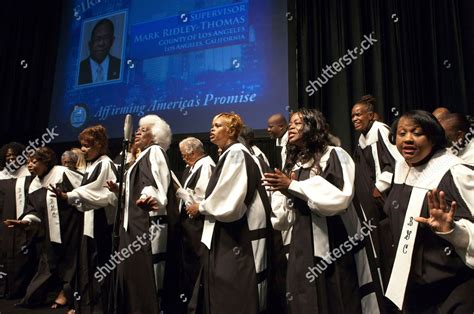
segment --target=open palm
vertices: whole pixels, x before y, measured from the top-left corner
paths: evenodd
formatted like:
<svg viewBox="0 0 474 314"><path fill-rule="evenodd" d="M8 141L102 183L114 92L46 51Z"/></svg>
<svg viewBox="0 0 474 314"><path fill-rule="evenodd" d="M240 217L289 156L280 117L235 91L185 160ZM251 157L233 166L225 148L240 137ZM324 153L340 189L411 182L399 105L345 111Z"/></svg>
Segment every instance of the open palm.
<svg viewBox="0 0 474 314"><path fill-rule="evenodd" d="M454 200L449 207L445 198L445 192L434 189L428 193L429 218L419 217L415 218L416 222L422 223L429 226L433 231L438 232L447 232L451 231L454 227L454 216L456 209L456 203Z"/></svg>

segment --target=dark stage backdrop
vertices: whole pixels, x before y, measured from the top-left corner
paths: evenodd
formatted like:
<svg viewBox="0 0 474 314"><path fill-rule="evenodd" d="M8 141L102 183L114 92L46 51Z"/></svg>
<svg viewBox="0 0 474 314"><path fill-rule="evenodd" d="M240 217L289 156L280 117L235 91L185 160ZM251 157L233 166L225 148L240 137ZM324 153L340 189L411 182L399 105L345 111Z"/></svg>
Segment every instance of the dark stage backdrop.
<svg viewBox="0 0 474 314"><path fill-rule="evenodd" d="M473 115L474 102L474 0L295 0L285 17L294 37L290 42L296 45L296 58L289 62L298 70L289 79L290 84L297 84L294 106L316 108L322 110L331 125L332 132L342 138L344 148L352 152L356 138L350 122L350 108L363 94L372 93L377 99L376 109L387 123L391 123L400 113L410 109L419 108L431 111L438 106L445 106L456 112ZM26 142L42 135L47 126L59 32L61 5L61 0L37 1L20 1L4 1L0 10L0 87L0 116L1 144L14 140ZM183 166L175 143L169 151L172 166L179 171ZM337 61L346 67L334 66L332 78L325 82L322 76L324 69ZM307 93L309 81L315 81L319 76L321 82L311 96ZM264 151L269 151L272 146L269 140L262 138L258 142ZM112 141L112 156L118 151L119 141ZM58 152L74 144L56 145ZM353 50L353 56L349 56L348 49Z"/></svg>

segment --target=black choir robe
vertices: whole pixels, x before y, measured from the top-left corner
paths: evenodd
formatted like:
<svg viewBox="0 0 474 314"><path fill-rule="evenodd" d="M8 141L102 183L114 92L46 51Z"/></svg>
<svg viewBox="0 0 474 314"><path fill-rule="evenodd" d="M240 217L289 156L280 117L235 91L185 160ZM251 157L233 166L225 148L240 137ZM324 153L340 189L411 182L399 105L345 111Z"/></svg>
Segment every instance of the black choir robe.
<svg viewBox="0 0 474 314"><path fill-rule="evenodd" d="M29 284L25 295L19 304L23 306L34 306L42 304L46 301L49 291L64 290L67 297L72 298L73 294L71 286L76 267L78 247L81 233L79 228L81 221L81 214L72 206L63 201L59 201L47 188L51 185L58 187L63 191L69 191L79 186L82 179L82 174L70 170L62 166L54 166L43 178L35 177L29 186L28 195L28 204L24 216L33 214L41 220L41 230L37 239L40 243L39 262L37 271Z"/></svg>
<svg viewBox="0 0 474 314"><path fill-rule="evenodd" d="M115 205L117 200L116 195L107 188L107 181L117 182L117 170L112 160L107 155L102 155L92 162L87 163L81 186L67 193L68 197L68 203L74 205L79 211L83 212L80 228L82 232L81 242L79 248L76 279L74 284L75 294L73 299L76 312L85 313L108 312L111 275L100 277L98 270L111 259L112 247L112 228L114 220Z"/></svg>
<svg viewBox="0 0 474 314"><path fill-rule="evenodd" d="M385 210L389 218L394 241L393 248L395 255L395 264L392 268L386 296L393 300L398 296L405 313L472 313L474 309L473 293L474 289L474 216L474 166L462 164L462 160L442 150L436 153L425 164L410 168L405 161L397 162L394 177L394 185L386 201ZM457 203L454 232L450 235L438 235L428 227L417 223L413 218L418 216L429 217L429 212L426 193L433 188L444 191L449 206L453 200ZM465 237L467 247L461 248L454 244ZM404 275L408 276L406 282L398 282Z"/></svg>
<svg viewBox="0 0 474 314"><path fill-rule="evenodd" d="M175 190L172 180L174 174L170 171L166 154L160 146L152 145L141 152L135 163L130 166L125 179L125 201L123 223L120 229L120 238L119 251L129 250L130 256L119 264L117 270L118 289L117 306L119 313L158 313L162 311L166 313L180 313L186 305L179 298L177 287L177 247L178 239L177 230L179 218L178 205L175 195ZM154 196L159 205L159 210L147 212L137 206L136 202L140 197Z"/></svg>
<svg viewBox="0 0 474 314"><path fill-rule="evenodd" d="M32 226L25 228L9 228L0 223L0 272L4 273L0 279L0 295L10 299L21 298L25 293L28 285L36 271L37 263L37 258L36 247L32 241L38 227ZM19 219L23 214L25 210L28 191L29 186L33 178L26 169L26 167L22 167L18 177L11 177L0 181L0 217L1 223L7 219Z"/></svg>
<svg viewBox="0 0 474 314"><path fill-rule="evenodd" d="M360 135L358 145L354 153L355 173L355 197L354 201L360 219L364 221L371 221L379 227L373 231L371 238L374 250L368 251L372 274L380 284L380 292L382 289L382 279L387 279L388 275L387 267L383 257L387 255L390 250L391 239L386 237L390 235L388 220L383 210L384 203L373 198L372 193L375 187L380 191L384 198L386 198L390 189L394 169L396 160L401 160L402 158L395 146L388 141L389 131L389 126L374 120L368 132Z"/></svg>
<svg viewBox="0 0 474 314"><path fill-rule="evenodd" d="M272 232L270 219L271 207L265 190L261 183L259 167L245 146L239 143L235 143L223 150L218 162L207 187L205 199L199 204L199 212L205 219L204 223L202 241L205 246L201 269L189 308L190 313L262 313L268 310L267 298L269 279L271 269L267 262L271 257Z"/></svg>
<svg viewBox="0 0 474 314"><path fill-rule="evenodd" d="M180 263L181 271L179 271L180 279L180 286L181 296L183 303L187 304L191 298L193 289L199 273L201 265L200 260L203 250L201 240L204 218L202 215L192 218L187 215L186 208L186 200L191 198L195 202L203 201L208 183L215 166L215 164L211 157L204 156L196 161L194 165L190 167L184 180L181 193L190 195L180 201L180 223L182 232L180 254L181 259ZM180 197L180 191L178 191L176 196Z"/></svg>
<svg viewBox="0 0 474 314"><path fill-rule="evenodd" d="M358 242L348 242L363 228L352 204L354 189L354 162L342 148L329 146L319 162L323 173L318 174L312 160L302 165L298 163L293 169L297 177L290 185L288 191L293 197L288 198L279 192L274 193L272 200L274 215L272 222L275 229L282 230L291 230L287 277L287 300L290 313L379 313L379 308L373 285L373 280L369 270L366 248L369 244L361 238ZM330 259L334 254L335 260Z"/></svg>
<svg viewBox="0 0 474 314"><path fill-rule="evenodd" d="M288 312L287 308L286 291L287 259L291 237L291 232L287 230L282 231L273 229L272 234L271 260L269 262L272 266L272 272L269 283L268 298L267 302L268 306L267 311L274 314L283 314ZM259 149L254 146L249 150L259 168L261 177L263 177L265 173L274 172L269 166L265 156L259 153ZM268 197L271 203L272 194L273 193L267 190Z"/></svg>

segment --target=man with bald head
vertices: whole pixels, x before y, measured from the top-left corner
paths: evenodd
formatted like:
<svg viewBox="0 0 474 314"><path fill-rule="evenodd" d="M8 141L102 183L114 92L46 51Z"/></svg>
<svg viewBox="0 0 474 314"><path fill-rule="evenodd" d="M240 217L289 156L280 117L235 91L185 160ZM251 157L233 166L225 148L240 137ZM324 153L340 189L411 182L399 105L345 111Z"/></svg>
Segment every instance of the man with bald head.
<svg viewBox="0 0 474 314"><path fill-rule="evenodd" d="M283 114L277 113L279 114L274 114L268 118L268 122L267 131L271 138L276 140L276 148L279 153L276 157L276 168L282 169L286 161L286 147L288 140L288 131L287 133L288 125L286 119Z"/></svg>
<svg viewBox="0 0 474 314"><path fill-rule="evenodd" d="M474 146L472 138L474 133L474 127L470 126L469 122L465 116L458 113L451 113L444 116L440 123L445 131L446 137L448 141L449 150L454 154L461 158L465 163L470 164L474 164Z"/></svg>
<svg viewBox="0 0 474 314"><path fill-rule="evenodd" d="M443 107L437 107L432 113L436 118L439 121L445 117L446 115L450 114L450 112L447 108Z"/></svg>

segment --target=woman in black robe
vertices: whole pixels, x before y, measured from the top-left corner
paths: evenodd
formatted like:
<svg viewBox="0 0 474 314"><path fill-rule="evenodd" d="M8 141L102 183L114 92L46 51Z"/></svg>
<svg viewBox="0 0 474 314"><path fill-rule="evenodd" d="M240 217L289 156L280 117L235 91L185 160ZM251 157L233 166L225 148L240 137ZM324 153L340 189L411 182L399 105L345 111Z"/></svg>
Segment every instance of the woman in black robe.
<svg viewBox="0 0 474 314"><path fill-rule="evenodd" d="M125 203L122 224L120 228L120 238L118 256L123 256L123 260L115 264L105 265L111 268L117 267L117 313L158 313L162 311L166 313L181 313L185 307L176 289L178 280L176 272L177 262L176 256L177 242L176 230L179 219L175 190L173 174L170 169L168 159L165 152L169 147L171 140L171 130L168 124L156 115L149 115L140 119L139 126L135 136L134 150L140 151L136 161L129 167L125 179Z"/></svg>
<svg viewBox="0 0 474 314"><path fill-rule="evenodd" d="M393 234L395 259L392 267L386 295L403 313L472 313L474 309L474 299L472 295L474 288L474 215L474 173L472 165L465 165L462 160L445 150L446 141L443 128L431 113L416 110L405 113L393 124L391 132L391 140L397 147L404 159L396 164L394 175L394 184L385 204L385 210L389 218Z"/></svg>
<svg viewBox="0 0 474 314"><path fill-rule="evenodd" d="M270 186L275 192L272 196L272 206L274 214L272 221L274 228L280 230L291 230L287 277L287 300L290 313L377 313L379 309L372 278L369 271L366 252L367 242L363 242L374 228L365 221L363 226L356 213L352 201L354 190L354 164L351 158L342 148L329 146L328 127L322 114L315 110L304 109L291 115L288 134L287 163L283 173L278 170L274 173L265 173L265 185Z"/></svg>
<svg viewBox="0 0 474 314"><path fill-rule="evenodd" d="M218 146L222 151L215 169L212 174L203 200L188 207L187 212L192 219L204 215L203 231L201 241L205 246L201 261L202 265L189 308L189 313L245 313L254 314L268 311L267 294L271 270L267 262L272 259L269 249L272 242L270 217L271 209L265 189L261 184L259 167L246 147L236 141L243 124L239 115L231 113L221 113L213 118L210 136L211 142Z"/></svg>
<svg viewBox="0 0 474 314"><path fill-rule="evenodd" d="M51 186L59 187L65 190L70 190L80 185L82 175L61 166L56 166L56 156L50 148L41 147L29 158L28 169L35 177L29 187L27 209L20 219L24 221L23 217L33 214L41 220L41 231L39 235L40 250L38 270L29 284L25 295L18 305L28 307L43 304L46 300L48 293L57 289L65 292L72 297L71 285L75 271L78 247L80 236L79 227L81 218L79 212L73 207L64 202L58 201L53 193L47 189ZM66 304L66 300L57 300L53 307ZM7 220L6 223L12 225L20 220Z"/></svg>
<svg viewBox="0 0 474 314"><path fill-rule="evenodd" d="M36 271L37 262L37 256L34 244L32 245L36 227L24 228L7 228L2 224L0 224L0 272L4 273L0 279L0 297L3 296L8 299L16 299L22 297L25 293L28 285ZM4 166L14 163L14 160L24 151L25 147L18 143L13 142L3 146L0 150L0 168L4 168L4 175L0 175L0 220L4 221L8 219L17 219L22 216L26 207L26 202L29 186L33 178L28 171L26 166L22 166L16 170L11 172ZM15 170L11 166L10 170Z"/></svg>
<svg viewBox="0 0 474 314"><path fill-rule="evenodd" d="M108 139L105 127L97 125L84 129L79 136L82 151L87 162L85 172L80 186L69 192L61 191L61 189L53 189L59 199L75 206L82 214L80 230L82 234L79 250L74 292L73 304L69 304L77 312L84 313L109 312L109 296L111 284L111 276L104 276L100 281L97 275L99 270L111 259L112 247L112 227L114 216L114 210L116 202L116 195L107 188L107 181L115 181L117 176L117 170L111 159L106 155L108 148Z"/></svg>

